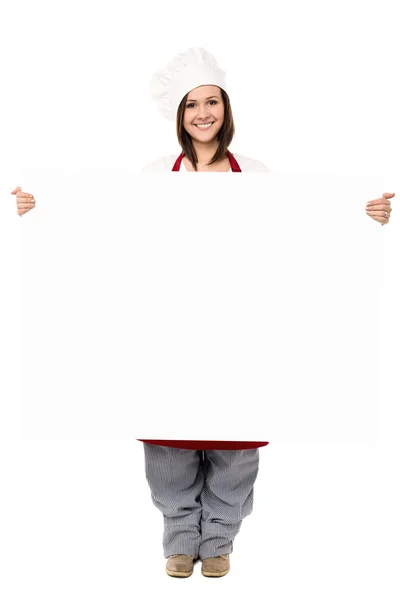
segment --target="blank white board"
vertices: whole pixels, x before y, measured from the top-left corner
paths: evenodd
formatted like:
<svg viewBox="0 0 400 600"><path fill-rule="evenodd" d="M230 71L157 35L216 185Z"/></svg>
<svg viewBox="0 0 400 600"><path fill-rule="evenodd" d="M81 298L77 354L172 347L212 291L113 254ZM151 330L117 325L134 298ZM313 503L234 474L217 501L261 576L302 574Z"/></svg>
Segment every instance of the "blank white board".
<svg viewBox="0 0 400 600"><path fill-rule="evenodd" d="M37 207L21 219L22 241L21 289L23 310L21 315L22 349L21 424L23 435L132 437L144 439L276 441L361 441L375 439L379 340L381 225L365 215L365 202L381 196L381 176L326 174L275 174L169 173L148 178L126 171L44 170L27 171L24 188L36 195Z"/></svg>

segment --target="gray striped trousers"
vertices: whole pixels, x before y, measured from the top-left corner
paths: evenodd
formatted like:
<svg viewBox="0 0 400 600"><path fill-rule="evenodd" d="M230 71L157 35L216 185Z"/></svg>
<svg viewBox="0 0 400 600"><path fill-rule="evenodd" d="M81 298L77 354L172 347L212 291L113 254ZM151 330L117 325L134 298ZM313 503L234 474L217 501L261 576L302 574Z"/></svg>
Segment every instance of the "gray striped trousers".
<svg viewBox="0 0 400 600"><path fill-rule="evenodd" d="M166 558L174 554L188 554L196 558L203 559L231 553L233 549L233 541L240 529L243 518L249 515L253 508L254 485L259 467L259 449L235 450L190 450L143 443L144 449L146 478L149 484L153 503L162 513L164 517L163 550Z"/></svg>

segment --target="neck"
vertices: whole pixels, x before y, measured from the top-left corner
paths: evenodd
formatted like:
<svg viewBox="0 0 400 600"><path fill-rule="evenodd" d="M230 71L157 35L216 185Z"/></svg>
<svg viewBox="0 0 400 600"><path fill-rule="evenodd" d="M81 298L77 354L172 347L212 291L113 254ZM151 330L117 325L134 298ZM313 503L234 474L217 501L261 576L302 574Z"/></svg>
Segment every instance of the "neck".
<svg viewBox="0 0 400 600"><path fill-rule="evenodd" d="M218 147L218 142L216 139L206 143L201 143L196 140L192 139L194 148L196 152L197 156L197 165L206 165L211 159L214 155Z"/></svg>

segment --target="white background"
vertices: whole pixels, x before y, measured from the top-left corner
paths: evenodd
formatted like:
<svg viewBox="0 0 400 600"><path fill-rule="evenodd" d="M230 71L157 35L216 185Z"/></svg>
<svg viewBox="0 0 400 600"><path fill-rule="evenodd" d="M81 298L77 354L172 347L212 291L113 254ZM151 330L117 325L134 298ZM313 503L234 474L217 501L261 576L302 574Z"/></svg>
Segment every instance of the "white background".
<svg viewBox="0 0 400 600"><path fill-rule="evenodd" d="M29 297L19 302L19 223L11 190L21 184L20 173L25 166L95 165L139 167L164 154L179 152L173 126L156 113L148 100L148 84L152 74L176 53L198 44L211 51L228 74L237 135L230 149L263 161L273 171L301 171L384 172L386 192L395 192L391 222L380 230L384 240L385 302L381 334L386 352L378 366L382 372L379 411L379 440L377 444L276 444L260 450L261 466L256 484L254 513L244 524L235 544L231 573L219 583L233 598L262 588L271 598L288 599L298 595L310 598L398 598L399 524L398 459L398 382L394 374L399 362L398 272L399 114L398 58L400 53L395 1L278 2L217 2L209 4L106 2L13 2L2 8L0 21L1 83L0 209L1 303L1 418L2 584L4 597L81 598L133 597L139 586L171 598L186 594L202 598L217 582L203 578L198 571L183 585L165 575L161 544L162 518L152 504L145 477L141 444L135 441L73 440L20 441L18 396L19 364L18 330L20 310L29 311ZM335 209L345 214L345 207L338 197Z"/></svg>

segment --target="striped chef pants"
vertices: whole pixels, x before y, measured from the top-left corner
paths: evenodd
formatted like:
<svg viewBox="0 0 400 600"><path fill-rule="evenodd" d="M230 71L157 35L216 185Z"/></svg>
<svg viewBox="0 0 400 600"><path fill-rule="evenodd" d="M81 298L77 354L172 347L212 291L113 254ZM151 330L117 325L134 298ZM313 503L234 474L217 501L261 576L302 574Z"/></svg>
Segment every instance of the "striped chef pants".
<svg viewBox="0 0 400 600"><path fill-rule="evenodd" d="M144 443L146 478L149 484L153 503L164 515L163 549L166 558L174 554L188 554L201 559L227 554L233 552L233 541L240 529L242 520L252 512L253 504L254 486L259 466L259 449L233 450L192 450L162 446Z"/></svg>

